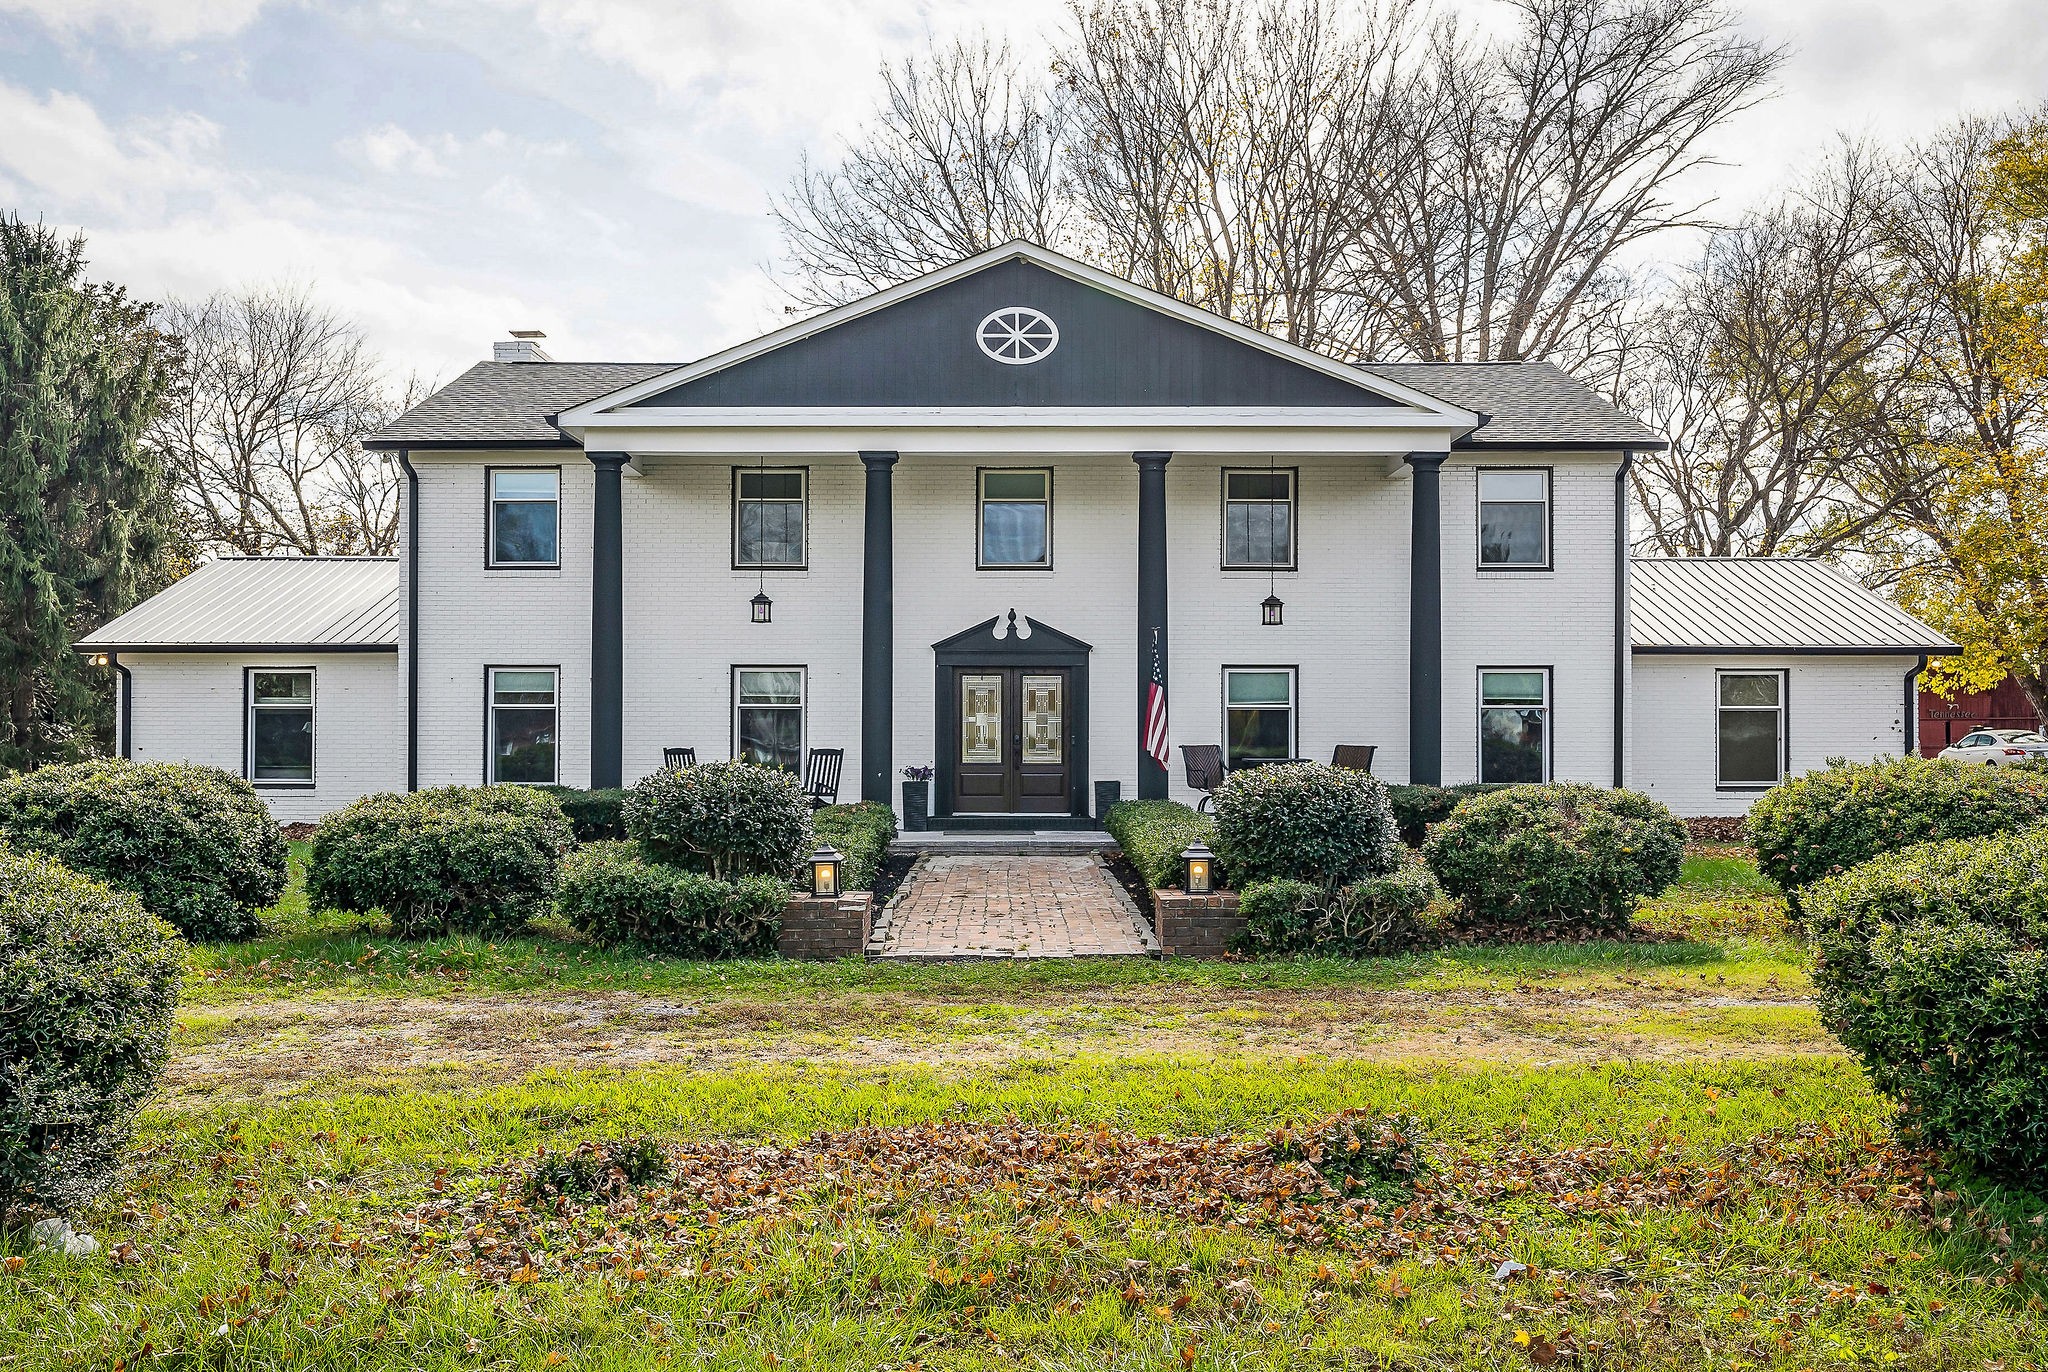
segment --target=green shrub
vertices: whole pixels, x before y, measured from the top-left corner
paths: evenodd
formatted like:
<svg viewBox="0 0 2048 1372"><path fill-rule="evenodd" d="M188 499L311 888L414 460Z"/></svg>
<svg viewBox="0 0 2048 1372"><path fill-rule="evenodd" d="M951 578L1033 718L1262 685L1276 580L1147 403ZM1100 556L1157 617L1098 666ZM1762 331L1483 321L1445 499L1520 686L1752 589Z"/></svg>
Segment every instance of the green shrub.
<svg viewBox="0 0 2048 1372"><path fill-rule="evenodd" d="M811 818L815 842L832 846L843 855L842 888L849 891L868 891L873 889L888 848L897 834L894 811L888 806L873 801L827 807L814 812Z"/></svg>
<svg viewBox="0 0 2048 1372"><path fill-rule="evenodd" d="M629 942L672 955L709 959L773 954L782 913L792 893L787 878L752 876L727 882L665 864L644 861L637 843L605 842L580 847L563 861L555 906L561 917L600 946Z"/></svg>
<svg viewBox="0 0 2048 1372"><path fill-rule="evenodd" d="M1386 789L1401 841L1410 848L1420 848L1428 827L1447 818L1458 802L1467 796L1503 789L1513 783L1466 783L1449 787L1430 785L1388 785Z"/></svg>
<svg viewBox="0 0 2048 1372"><path fill-rule="evenodd" d="M1423 846L1423 856L1443 888L1479 920L1520 929L1591 923L1621 925L1629 920L1636 897L1657 895L1678 878L1686 835L1684 827L1664 806L1639 793L1578 783L1516 786L1462 799L1448 818L1432 828Z"/></svg>
<svg viewBox="0 0 2048 1372"><path fill-rule="evenodd" d="M249 783L219 768L174 763L103 760L40 769L0 782L0 839L18 849L45 852L72 868L134 893L146 908L195 939L245 938L260 929L259 911L278 900L287 879L287 847L270 813Z"/></svg>
<svg viewBox="0 0 2048 1372"><path fill-rule="evenodd" d="M555 797L578 842L616 841L627 838L622 813L626 791L622 788L586 790L563 786L538 786L533 788Z"/></svg>
<svg viewBox="0 0 2048 1372"><path fill-rule="evenodd" d="M1311 883L1284 879L1253 883L1239 890L1240 911L1246 922L1234 950L1254 955L1320 954L1350 957L1388 955L1432 943L1437 931L1432 909L1444 895L1428 868L1412 858L1390 875L1372 877L1329 892Z"/></svg>
<svg viewBox="0 0 2048 1372"><path fill-rule="evenodd" d="M1761 871L1789 893L1876 856L1931 841L1977 837L2019 830L2048 820L2048 774L2035 770L1961 766L1918 757L1900 757L1861 763L1832 761L1827 768L1785 781L1759 798L1749 810L1748 831Z"/></svg>
<svg viewBox="0 0 2048 1372"><path fill-rule="evenodd" d="M133 895L72 871L47 856L0 851L0 1216L11 1206L33 1205L69 1214L105 1190L113 1180L136 1113L165 1065L182 969L182 944L169 924L147 913Z"/></svg>
<svg viewBox="0 0 2048 1372"><path fill-rule="evenodd" d="M783 770L734 760L660 771L638 782L626 795L624 818L628 835L642 844L650 858L723 879L755 874L786 879L813 850L813 833L808 799L796 778Z"/></svg>
<svg viewBox="0 0 2048 1372"><path fill-rule="evenodd" d="M1181 852L1197 839L1213 848L1217 837L1213 818L1198 814L1185 804L1164 800L1122 801L1109 808L1102 825L1145 881L1154 890L1180 887L1182 879Z"/></svg>
<svg viewBox="0 0 2048 1372"><path fill-rule="evenodd" d="M1807 926L1818 952L1814 974L1820 1017L1919 1133L1986 1172L2017 1177L2036 1187L2048 1182L2048 927L2048 829L1927 845L1882 855L1804 889Z"/></svg>
<svg viewBox="0 0 2048 1372"><path fill-rule="evenodd" d="M364 797L326 818L317 830L307 872L307 893L314 907L385 912L399 937L424 937L450 932L508 933L549 910L561 857L574 843L571 827L553 798L527 786L480 787L449 786L409 794L385 793Z"/></svg>
<svg viewBox="0 0 2048 1372"><path fill-rule="evenodd" d="M1242 769L1230 774L1214 796L1218 861L1239 888L1258 882L1283 878L1306 881L1328 890L1396 871L1402 854L1384 784L1366 773L1310 762Z"/></svg>
<svg viewBox="0 0 2048 1372"><path fill-rule="evenodd" d="M633 1187L646 1186L669 1175L672 1169L668 1155L661 1145L647 1137L629 1137L603 1143L584 1142L565 1152L543 1148L528 1171L523 1190L529 1200L550 1199L557 1196L622 1200Z"/></svg>

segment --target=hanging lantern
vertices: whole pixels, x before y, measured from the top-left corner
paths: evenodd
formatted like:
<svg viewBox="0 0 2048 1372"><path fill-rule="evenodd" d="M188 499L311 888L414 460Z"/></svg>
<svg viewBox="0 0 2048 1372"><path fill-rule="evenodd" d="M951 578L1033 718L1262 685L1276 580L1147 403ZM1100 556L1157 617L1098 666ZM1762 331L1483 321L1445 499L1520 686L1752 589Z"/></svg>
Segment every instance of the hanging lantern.
<svg viewBox="0 0 2048 1372"><path fill-rule="evenodd" d="M840 894L842 854L829 845L820 845L810 858L812 896L820 898L837 898Z"/></svg>
<svg viewBox="0 0 2048 1372"><path fill-rule="evenodd" d="M1181 854L1184 870L1183 890L1191 895L1206 895L1214 892L1213 853L1204 842L1197 840L1187 847Z"/></svg>
<svg viewBox="0 0 2048 1372"><path fill-rule="evenodd" d="M1278 626L1283 624L1283 602L1274 594L1270 593L1261 603L1261 623L1265 626Z"/></svg>
<svg viewBox="0 0 2048 1372"><path fill-rule="evenodd" d="M751 622L758 624L766 624L771 622L772 602L763 588L750 600L751 614Z"/></svg>

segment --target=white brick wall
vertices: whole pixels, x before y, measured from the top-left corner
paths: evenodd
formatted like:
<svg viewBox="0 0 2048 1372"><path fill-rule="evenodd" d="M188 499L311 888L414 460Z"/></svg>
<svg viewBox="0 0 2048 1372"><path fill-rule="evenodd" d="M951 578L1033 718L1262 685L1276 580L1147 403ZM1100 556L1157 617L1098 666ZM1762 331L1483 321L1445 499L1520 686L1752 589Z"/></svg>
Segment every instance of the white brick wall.
<svg viewBox="0 0 2048 1372"><path fill-rule="evenodd" d="M388 653L180 654L134 652L123 656L132 687L132 757L138 761L203 762L244 776L245 669L252 667L311 667L315 673L315 787L309 788L258 787L279 822L311 821L365 794L405 787L404 694L396 656Z"/></svg>
<svg viewBox="0 0 2048 1372"><path fill-rule="evenodd" d="M1823 766L1830 756L1861 760L1901 754L1904 746L1904 674L1917 661L1914 657L1708 656L1641 654L1634 660L1632 784L1683 816L1744 815L1759 792L1716 790L1716 670L1787 671L1786 737L1792 775Z"/></svg>

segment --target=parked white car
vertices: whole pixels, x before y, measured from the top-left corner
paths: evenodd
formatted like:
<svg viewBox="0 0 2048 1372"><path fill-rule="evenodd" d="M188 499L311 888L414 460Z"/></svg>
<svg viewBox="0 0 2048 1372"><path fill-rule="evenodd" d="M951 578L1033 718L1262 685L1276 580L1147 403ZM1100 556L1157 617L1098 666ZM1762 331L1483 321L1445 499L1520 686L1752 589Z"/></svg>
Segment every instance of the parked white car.
<svg viewBox="0 0 2048 1372"><path fill-rule="evenodd" d="M1944 749L1937 755L1939 759L1971 765L2008 766L2024 761L2048 758L2048 738L2037 732L2008 729L1974 731Z"/></svg>

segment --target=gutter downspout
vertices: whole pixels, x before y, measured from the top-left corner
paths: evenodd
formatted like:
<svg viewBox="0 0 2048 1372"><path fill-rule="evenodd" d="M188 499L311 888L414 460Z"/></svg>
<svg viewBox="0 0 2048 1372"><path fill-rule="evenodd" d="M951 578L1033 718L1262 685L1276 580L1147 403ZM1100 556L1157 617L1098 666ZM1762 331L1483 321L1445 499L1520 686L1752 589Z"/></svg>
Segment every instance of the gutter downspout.
<svg viewBox="0 0 2048 1372"><path fill-rule="evenodd" d="M406 544L406 656L407 668L406 691L407 786L409 792L418 790L419 591L420 552L418 503L419 483L417 471L410 462L408 449L398 449L395 456L405 476Z"/></svg>
<svg viewBox="0 0 2048 1372"><path fill-rule="evenodd" d="M1931 655L1922 653L1915 664L1904 676L1904 713L1902 725L1903 743L1903 755L1910 757L1917 753L1918 694L1917 679L1929 664Z"/></svg>
<svg viewBox="0 0 2048 1372"><path fill-rule="evenodd" d="M107 662L117 672L118 755L125 760L132 760L132 678L130 669L120 662L118 651L109 649L105 654Z"/></svg>
<svg viewBox="0 0 2048 1372"><path fill-rule="evenodd" d="M1631 651L1628 596L1629 549L1628 538L1628 478L1632 470L1634 452L1624 450L1615 478L1614 526L1615 530L1615 596L1613 694L1613 787L1622 788L1626 781L1626 759L1625 734L1627 719L1628 658Z"/></svg>

